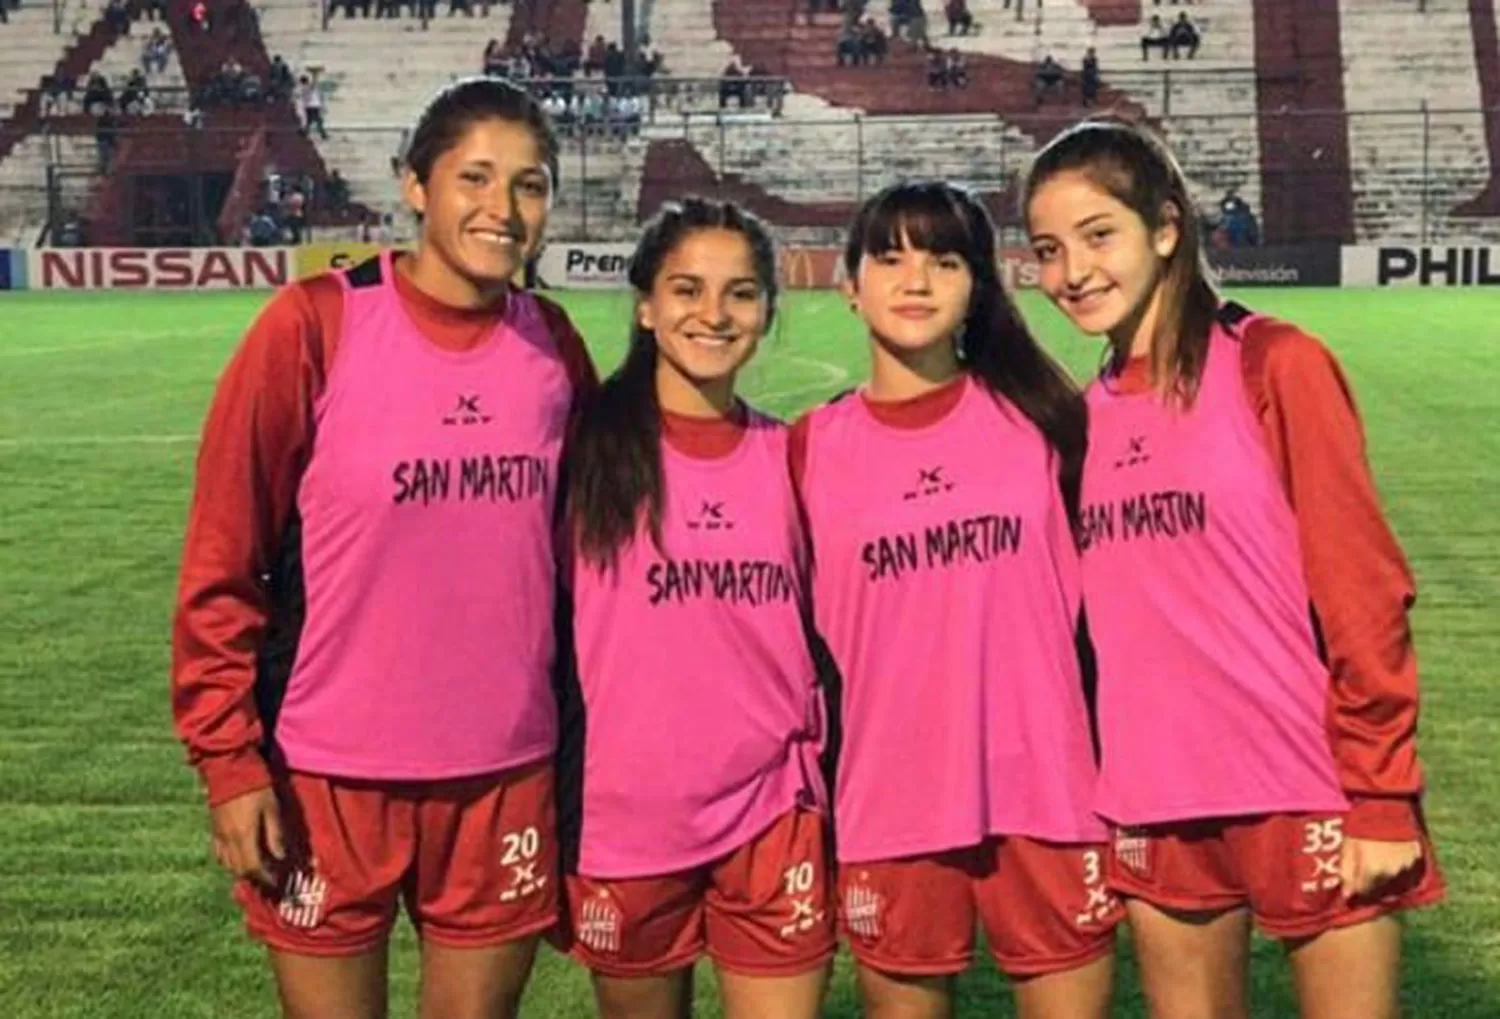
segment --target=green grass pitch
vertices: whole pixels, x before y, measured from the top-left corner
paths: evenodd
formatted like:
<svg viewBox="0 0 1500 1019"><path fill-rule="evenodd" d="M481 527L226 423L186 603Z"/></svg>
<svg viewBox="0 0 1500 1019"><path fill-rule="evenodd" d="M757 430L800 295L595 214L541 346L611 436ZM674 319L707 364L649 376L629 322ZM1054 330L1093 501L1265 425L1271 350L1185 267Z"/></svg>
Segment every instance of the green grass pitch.
<svg viewBox="0 0 1500 1019"><path fill-rule="evenodd" d="M216 376L265 294L0 294L0 1014L10 1019L271 1017L276 1009L261 953L243 936L225 877L211 865L200 793L171 732L167 700L168 624L198 429ZM1491 1019L1500 1015L1500 715L1495 705L1500 643L1499 429L1495 425L1496 296L1488 291L1339 292L1250 291L1241 298L1317 331L1337 350L1357 390L1388 510L1418 573L1421 597L1414 617L1426 691L1421 740L1430 784L1429 814L1451 887L1450 904L1410 919L1404 996L1408 1015L1424 1019ZM744 377L744 392L768 411L789 415L863 378L866 352L858 326L835 294L797 294L786 302L774 336ZM544 949L523 1013L530 1018L591 1016L587 978ZM624 294L563 295L605 369L621 355L630 306ZM1278 947L1258 941L1253 966L1256 1016L1271 1019L1296 1015ZM1039 331L1075 370L1088 372L1099 352L1030 294L1023 307ZM963 979L960 1017L1012 1016L1004 984L984 962ZM403 931L393 954L394 1016L411 1015L416 980L413 938ZM849 1019L859 1014L846 958L841 960L826 1015ZM1123 945L1118 1017L1145 1016L1127 945ZM718 1016L710 975L700 966L700 1016Z"/></svg>

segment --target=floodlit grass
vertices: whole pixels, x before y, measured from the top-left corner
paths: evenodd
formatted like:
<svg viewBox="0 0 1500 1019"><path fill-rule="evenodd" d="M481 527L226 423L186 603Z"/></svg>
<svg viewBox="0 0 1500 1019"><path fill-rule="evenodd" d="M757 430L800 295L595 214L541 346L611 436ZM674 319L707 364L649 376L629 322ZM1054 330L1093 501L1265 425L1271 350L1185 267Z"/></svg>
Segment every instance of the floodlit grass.
<svg viewBox="0 0 1500 1019"><path fill-rule="evenodd" d="M27 294L0 295L0 839L0 1004L7 1019L268 1017L276 1012L261 953L242 934L225 877L210 863L201 798L171 731L167 701L168 623L199 424L221 366L266 295ZM1500 1014L1500 716L1492 684L1500 657L1499 431L1494 422L1495 363L1500 346L1495 294L1482 291L1338 292L1251 291L1240 296L1323 335L1337 352L1357 389L1388 510L1417 570L1421 597L1415 617L1425 685L1422 744L1430 782L1429 815L1452 890L1450 904L1410 919L1405 994L1408 1016L1431 1019L1489 1019ZM836 294L797 294L784 306L776 334L746 376L744 391L765 410L789 416L862 378L866 359L861 332ZM538 1017L588 1017L593 1009L584 973L545 949L523 1014ZM624 294L562 295L605 369L620 357L630 310ZM1257 943L1254 967L1257 1017L1294 1016L1290 985L1276 945ZM1099 354L1038 300L1027 299L1027 316L1076 371L1089 372ZM960 1016L1011 1016L1003 983L985 963L964 979ZM393 961L394 1015L410 1015L416 981L412 938L403 932ZM826 1014L843 1019L859 1014L846 959L842 961ZM1122 945L1119 1017L1145 1015L1127 948ZM703 972L699 1013L718 1016L709 974Z"/></svg>

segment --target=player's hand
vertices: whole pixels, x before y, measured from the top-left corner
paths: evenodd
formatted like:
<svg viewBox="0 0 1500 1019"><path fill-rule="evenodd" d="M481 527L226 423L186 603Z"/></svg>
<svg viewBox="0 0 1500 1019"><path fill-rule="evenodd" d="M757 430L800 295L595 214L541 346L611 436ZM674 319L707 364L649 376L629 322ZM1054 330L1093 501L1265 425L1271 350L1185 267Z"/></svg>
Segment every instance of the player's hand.
<svg viewBox="0 0 1500 1019"><path fill-rule="evenodd" d="M1368 894L1409 872L1422 861L1423 847L1420 841L1393 842L1354 838L1346 838L1341 855L1341 882L1345 898L1351 900Z"/></svg>
<svg viewBox="0 0 1500 1019"><path fill-rule="evenodd" d="M279 862L285 858L285 842L280 810L272 788L264 788L227 801L212 809L213 842L215 855L221 865L239 878L246 878L272 889L276 884L276 877L272 871L272 860Z"/></svg>

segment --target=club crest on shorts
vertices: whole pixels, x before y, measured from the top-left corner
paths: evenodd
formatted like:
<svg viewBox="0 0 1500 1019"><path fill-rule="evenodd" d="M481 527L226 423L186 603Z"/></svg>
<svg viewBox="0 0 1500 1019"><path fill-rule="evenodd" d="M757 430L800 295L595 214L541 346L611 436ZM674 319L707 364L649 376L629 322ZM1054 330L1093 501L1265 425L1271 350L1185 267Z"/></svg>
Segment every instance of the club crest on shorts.
<svg viewBox="0 0 1500 1019"><path fill-rule="evenodd" d="M1133 828L1119 828L1116 833L1113 848L1116 861L1127 870L1139 877L1146 878L1150 876L1150 842L1143 829Z"/></svg>
<svg viewBox="0 0 1500 1019"><path fill-rule="evenodd" d="M283 878L277 912L283 923L301 929L313 929L321 923L326 902L327 888L326 880L316 873L316 861L308 867L292 870Z"/></svg>
<svg viewBox="0 0 1500 1019"><path fill-rule="evenodd" d="M852 934L871 940L878 939L881 935L880 916L883 904L883 898L867 884L868 875L862 872L856 881L846 888L842 907L845 925Z"/></svg>
<svg viewBox="0 0 1500 1019"><path fill-rule="evenodd" d="M579 907L576 923L576 935L579 942L596 953L607 954L617 953L620 949L621 929L623 925L623 913L606 891L601 891L596 895L584 900Z"/></svg>

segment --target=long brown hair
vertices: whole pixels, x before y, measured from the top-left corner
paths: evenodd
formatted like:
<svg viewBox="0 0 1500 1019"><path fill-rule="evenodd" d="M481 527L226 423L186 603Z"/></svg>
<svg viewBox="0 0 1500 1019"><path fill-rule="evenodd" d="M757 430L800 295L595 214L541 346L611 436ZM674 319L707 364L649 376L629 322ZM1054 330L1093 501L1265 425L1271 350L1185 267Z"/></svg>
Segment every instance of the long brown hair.
<svg viewBox="0 0 1500 1019"><path fill-rule="evenodd" d="M568 517L581 559L601 569L614 569L621 551L637 538L641 526L659 550L662 545L662 517L666 497L660 448L662 423L655 382L658 353L656 335L634 319L628 351L622 364L583 405L570 439ZM628 277L638 303L650 295L665 259L690 235L701 230L725 229L743 236L750 247L757 283L767 302L767 329L774 318L778 288L774 243L767 227L755 215L733 203L691 197L664 206L643 230L631 259Z"/></svg>
<svg viewBox="0 0 1500 1019"><path fill-rule="evenodd" d="M1032 335L1003 285L996 252L994 224L986 209L969 191L944 181L919 181L892 185L867 200L855 216L846 243L843 260L850 279L856 278L861 258L901 248L903 241L926 252L960 255L975 280L963 331L957 338L957 351L961 366L992 392L1004 397L1040 431L1058 459L1060 484L1070 518L1075 520L1087 427L1085 405L1072 379Z"/></svg>
<svg viewBox="0 0 1500 1019"><path fill-rule="evenodd" d="M1192 404L1207 356L1209 337L1220 302L1203 250L1200 218L1180 166L1167 145L1146 126L1114 120L1088 120L1060 133L1037 155L1028 174L1022 196L1022 214L1025 219L1033 196L1042 185L1063 172L1082 173L1095 185L1137 214L1153 234L1169 223L1175 223L1179 235L1175 249L1166 261L1159 284L1160 305L1149 354L1150 377L1154 386L1172 400ZM1117 362L1129 352L1115 351Z"/></svg>

